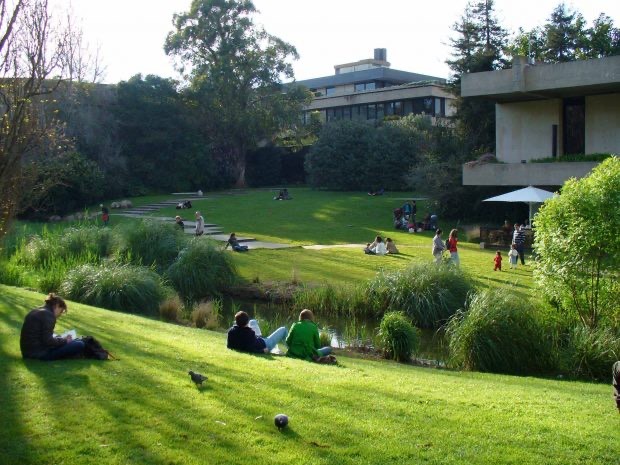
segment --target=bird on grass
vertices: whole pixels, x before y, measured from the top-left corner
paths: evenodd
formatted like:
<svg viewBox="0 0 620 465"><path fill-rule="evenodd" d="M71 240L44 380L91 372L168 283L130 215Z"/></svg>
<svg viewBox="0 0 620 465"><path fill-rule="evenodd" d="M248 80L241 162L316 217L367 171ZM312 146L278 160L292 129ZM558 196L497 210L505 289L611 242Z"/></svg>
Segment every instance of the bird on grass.
<svg viewBox="0 0 620 465"><path fill-rule="evenodd" d="M189 374L192 381L198 386L199 384L201 387L203 382L209 378L206 377L199 373L195 373L195 372L190 370L188 373Z"/></svg>

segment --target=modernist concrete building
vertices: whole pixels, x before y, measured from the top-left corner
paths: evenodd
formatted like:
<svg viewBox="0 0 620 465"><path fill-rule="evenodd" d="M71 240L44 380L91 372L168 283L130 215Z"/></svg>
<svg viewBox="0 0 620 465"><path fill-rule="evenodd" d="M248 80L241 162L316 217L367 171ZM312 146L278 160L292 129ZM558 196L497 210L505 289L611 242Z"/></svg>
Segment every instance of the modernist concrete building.
<svg viewBox="0 0 620 465"><path fill-rule="evenodd" d="M304 122L308 123L310 112L319 111L322 121L345 120L353 120L378 121L389 115L425 114L435 117L450 116L453 112L452 100L453 96L446 90L445 79L437 77L391 69L386 54L386 49L375 49L374 58L335 66L335 75L304 80L296 82L313 91L316 97L305 109L303 115Z"/></svg>
<svg viewBox="0 0 620 465"><path fill-rule="evenodd" d="M620 154L620 56L555 64L531 64L521 56L514 60L512 69L462 75L461 97L469 97L491 99L496 103L496 158L501 164L464 165L463 170L463 185L560 185L570 177L582 177L588 174L597 163L528 163L532 160L557 157L560 161L563 155L578 154L611 153Z"/></svg>

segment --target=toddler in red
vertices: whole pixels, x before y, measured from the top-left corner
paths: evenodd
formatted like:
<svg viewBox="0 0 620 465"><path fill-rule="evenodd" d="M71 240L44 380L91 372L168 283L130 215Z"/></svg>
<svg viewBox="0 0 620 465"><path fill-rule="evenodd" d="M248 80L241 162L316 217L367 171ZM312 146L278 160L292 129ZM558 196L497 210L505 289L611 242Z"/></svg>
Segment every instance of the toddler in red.
<svg viewBox="0 0 620 465"><path fill-rule="evenodd" d="M501 253L499 250L496 252L496 256L494 258L495 268L494 266L494 271L498 271L497 270L501 271L501 266L502 258Z"/></svg>

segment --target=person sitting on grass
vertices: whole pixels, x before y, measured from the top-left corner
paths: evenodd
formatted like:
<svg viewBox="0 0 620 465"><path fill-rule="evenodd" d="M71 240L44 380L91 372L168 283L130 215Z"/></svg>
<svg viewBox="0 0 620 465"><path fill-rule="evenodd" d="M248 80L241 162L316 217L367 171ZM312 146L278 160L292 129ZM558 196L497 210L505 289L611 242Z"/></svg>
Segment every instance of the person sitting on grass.
<svg viewBox="0 0 620 465"><path fill-rule="evenodd" d="M388 254L399 254L399 251L395 245L395 244L391 238L387 238L386 241L386 249Z"/></svg>
<svg viewBox="0 0 620 465"><path fill-rule="evenodd" d="M225 249L230 245L232 249L233 250L239 252L249 251L248 250L248 246L244 245L241 245L236 237L236 236L235 232L231 233L227 242L224 248Z"/></svg>
<svg viewBox="0 0 620 465"><path fill-rule="evenodd" d="M387 252L387 248L381 236L376 236L374 243L367 244L366 248L364 249L364 253L374 255L385 255Z"/></svg>
<svg viewBox="0 0 620 465"><path fill-rule="evenodd" d="M287 330L284 326L279 328L267 337L257 336L255 332L249 325L259 325L255 320L250 320L249 316L245 311L240 311L235 314L235 325L228 330L227 339L227 348L243 352L254 353L268 353L277 348L277 344L286 338L287 334Z"/></svg>
<svg viewBox="0 0 620 465"><path fill-rule="evenodd" d="M335 357L331 356L332 347L321 347L318 328L314 320L314 316L312 310L304 309L299 316L299 321L292 325L286 341L288 348L287 356L312 361L323 363L335 363Z"/></svg>
<svg viewBox="0 0 620 465"><path fill-rule="evenodd" d="M57 319L67 311L67 305L62 298L50 293L46 299L43 307L30 311L26 316L21 330L20 341L20 347L23 358L51 361L61 359L77 357L83 354L85 346L82 340L73 340L71 336L64 337L57 337L53 334Z"/></svg>
<svg viewBox="0 0 620 465"><path fill-rule="evenodd" d="M185 227L184 222L183 222L181 217L177 215L175 218L175 225L182 231L184 231Z"/></svg>

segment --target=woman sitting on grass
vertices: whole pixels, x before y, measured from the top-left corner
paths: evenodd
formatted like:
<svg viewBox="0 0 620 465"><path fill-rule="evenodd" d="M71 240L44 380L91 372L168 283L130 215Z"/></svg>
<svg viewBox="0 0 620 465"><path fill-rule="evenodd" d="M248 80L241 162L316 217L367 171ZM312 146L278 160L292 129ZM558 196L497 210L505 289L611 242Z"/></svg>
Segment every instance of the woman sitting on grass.
<svg viewBox="0 0 620 465"><path fill-rule="evenodd" d="M45 361L51 361L66 358L71 358L83 354L85 345L81 340L72 340L72 336L62 337L55 337L54 330L57 319L63 314L67 312L67 305L63 299L50 293L46 299L43 307L30 311L26 316L21 330L20 345L23 358L37 359Z"/></svg>
<svg viewBox="0 0 620 465"><path fill-rule="evenodd" d="M296 358L323 363L335 363L335 357L331 356L332 347L321 347L318 328L314 321L314 316L311 310L303 309L299 316L299 321L293 324L286 339L286 343L288 347L288 351L286 355L291 357Z"/></svg>
<svg viewBox="0 0 620 465"><path fill-rule="evenodd" d="M386 249L388 254L399 254L399 251L395 245L395 244L391 238L387 238L386 241Z"/></svg>
<svg viewBox="0 0 620 465"><path fill-rule="evenodd" d="M227 242L225 246L225 249L230 245L233 250L239 252L243 252L248 251L248 246L244 245L241 245L236 237L236 236L235 232L231 233Z"/></svg>
<svg viewBox="0 0 620 465"><path fill-rule="evenodd" d="M366 248L364 249L364 253L374 255L385 255L387 252L387 248L381 236L376 236L375 242L367 244Z"/></svg>

